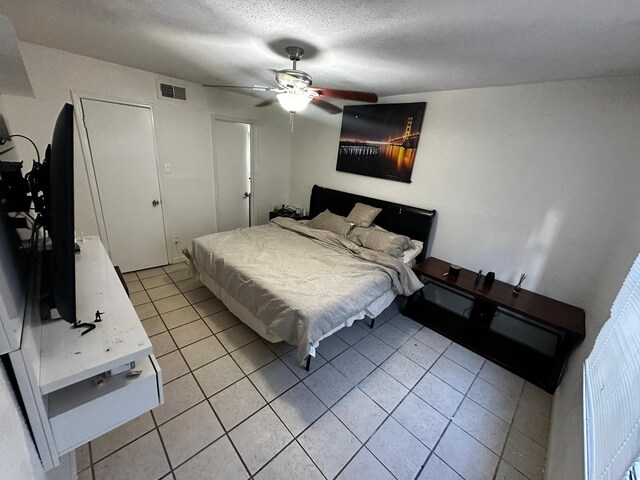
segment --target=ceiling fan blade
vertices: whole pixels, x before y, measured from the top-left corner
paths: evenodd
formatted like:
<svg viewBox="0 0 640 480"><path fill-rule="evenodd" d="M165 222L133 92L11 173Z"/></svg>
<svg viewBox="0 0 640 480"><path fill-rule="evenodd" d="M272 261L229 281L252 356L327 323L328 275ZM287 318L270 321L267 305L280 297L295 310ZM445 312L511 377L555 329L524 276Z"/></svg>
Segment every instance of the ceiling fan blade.
<svg viewBox="0 0 640 480"><path fill-rule="evenodd" d="M337 114L343 111L342 109L318 97L311 98L311 103L320 108L326 112L332 114Z"/></svg>
<svg viewBox="0 0 640 480"><path fill-rule="evenodd" d="M259 103L254 106L256 107L263 107L268 106L272 104L277 101L277 99L276 97L272 97L272 98L264 100L264 101Z"/></svg>
<svg viewBox="0 0 640 480"><path fill-rule="evenodd" d="M378 97L375 93L369 92L365 92L342 90L326 88L311 88L311 90L317 92L321 96L325 97L359 101L372 103L376 103L378 101Z"/></svg>
<svg viewBox="0 0 640 480"><path fill-rule="evenodd" d="M203 87L220 88L227 88L248 89L260 91L273 91L277 89L271 87L258 85L250 86L231 85L217 84L204 84Z"/></svg>

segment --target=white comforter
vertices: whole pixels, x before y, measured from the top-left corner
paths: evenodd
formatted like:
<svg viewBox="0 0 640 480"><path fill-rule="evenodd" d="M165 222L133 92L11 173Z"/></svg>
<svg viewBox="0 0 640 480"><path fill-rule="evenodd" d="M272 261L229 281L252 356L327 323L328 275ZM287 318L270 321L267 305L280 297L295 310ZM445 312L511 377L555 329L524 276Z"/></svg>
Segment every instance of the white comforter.
<svg viewBox="0 0 640 480"><path fill-rule="evenodd" d="M278 217L266 225L229 231L200 237L194 240L191 253L192 262L199 275L205 274L266 325L266 331L274 334L291 344L298 346L298 362L302 363L314 345L325 335L344 323L349 318L362 311L376 299L391 289L398 294L409 295L423 286L408 266L391 256L363 248L348 240L330 232L308 228L292 219Z"/></svg>

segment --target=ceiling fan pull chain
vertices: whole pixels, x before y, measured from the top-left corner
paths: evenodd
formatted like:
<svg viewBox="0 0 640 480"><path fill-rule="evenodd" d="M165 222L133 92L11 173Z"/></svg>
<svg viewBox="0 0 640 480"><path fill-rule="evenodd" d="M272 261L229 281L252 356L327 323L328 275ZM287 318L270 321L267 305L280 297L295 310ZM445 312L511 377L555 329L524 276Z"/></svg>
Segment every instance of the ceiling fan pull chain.
<svg viewBox="0 0 640 480"><path fill-rule="evenodd" d="M290 114L290 122L291 132L293 132L294 128L294 124L295 112L289 112Z"/></svg>

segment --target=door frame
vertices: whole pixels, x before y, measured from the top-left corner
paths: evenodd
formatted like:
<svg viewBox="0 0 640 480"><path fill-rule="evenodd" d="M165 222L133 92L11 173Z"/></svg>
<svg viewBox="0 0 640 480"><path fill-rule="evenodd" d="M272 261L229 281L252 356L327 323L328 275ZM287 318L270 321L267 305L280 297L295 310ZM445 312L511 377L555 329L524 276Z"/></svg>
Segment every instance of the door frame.
<svg viewBox="0 0 640 480"><path fill-rule="evenodd" d="M216 152L216 135L215 122L217 121L246 124L250 127L250 191L251 194L249 198L250 208L249 226L256 225L256 195L257 163L256 159L257 143L257 121L253 119L234 117L212 114L211 128L213 169L213 180L216 221L216 231L218 231L218 217L219 191L217 186L218 178L218 160Z"/></svg>
<svg viewBox="0 0 640 480"><path fill-rule="evenodd" d="M168 264L172 259L168 239L169 226L164 205L164 189L162 173L160 168L156 136L155 115L155 104L147 102L131 100L105 95L71 90L72 101L74 108L74 114L80 141L91 196L100 238L109 256L110 250L107 230L102 207L94 164L84 119L84 112L82 104L83 99L149 109L151 116L151 120L156 169L158 181L163 223L165 252Z"/></svg>

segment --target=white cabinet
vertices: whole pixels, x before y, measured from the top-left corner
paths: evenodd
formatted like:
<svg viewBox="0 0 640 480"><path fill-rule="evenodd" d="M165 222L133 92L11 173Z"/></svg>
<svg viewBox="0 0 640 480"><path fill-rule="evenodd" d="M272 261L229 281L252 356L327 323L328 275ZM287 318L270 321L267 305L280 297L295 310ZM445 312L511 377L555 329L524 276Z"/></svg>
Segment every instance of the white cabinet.
<svg viewBox="0 0 640 480"><path fill-rule="evenodd" d="M26 296L24 291L28 288L27 281L27 271L30 266L20 263L19 255L13 255L14 248L9 237L10 232L7 228L5 218L0 218L0 355L19 349L21 338Z"/></svg>
<svg viewBox="0 0 640 480"><path fill-rule="evenodd" d="M48 415L55 441L59 454L64 454L86 443L88 439L93 439L159 405L158 376L160 371L153 355L136 362L136 369L143 370L139 376L132 377L122 374L106 378L99 386L90 378L50 393L47 398Z"/></svg>
<svg viewBox="0 0 640 480"><path fill-rule="evenodd" d="M153 355L151 343L98 237L87 237L81 245L81 253L76 256L76 303L77 317L81 322L93 323L96 311L105 312L94 330L82 335L83 328L76 329L63 320L40 320L39 279L35 281L27 303L21 348L11 353L10 357L41 459L46 471L60 464L61 456L97 437L163 403L162 377L160 369ZM133 376L128 370L133 361L140 373Z"/></svg>

